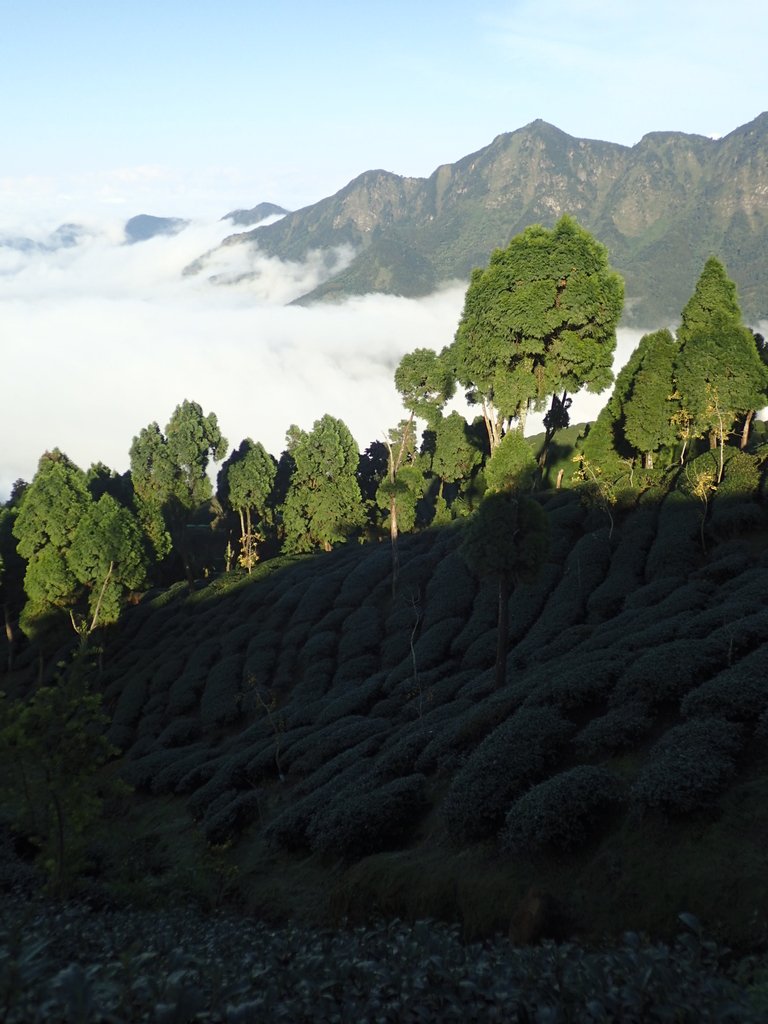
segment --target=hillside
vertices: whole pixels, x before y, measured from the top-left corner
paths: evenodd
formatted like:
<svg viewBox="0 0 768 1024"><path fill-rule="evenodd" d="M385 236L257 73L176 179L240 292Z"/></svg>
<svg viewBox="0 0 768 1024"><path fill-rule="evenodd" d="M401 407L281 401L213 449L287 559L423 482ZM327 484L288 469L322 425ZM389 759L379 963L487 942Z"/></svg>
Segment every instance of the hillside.
<svg viewBox="0 0 768 1024"><path fill-rule="evenodd" d="M708 255L717 253L738 285L745 318L752 324L768 316L764 286L766 246L768 242L768 113L719 140L667 131L647 134L633 147L572 137L542 120L496 138L490 145L451 164L440 165L429 178L407 178L382 170L366 171L334 195L284 217L280 222L229 237L224 245L255 245L265 254L301 261L311 250L352 246L357 254L349 266L299 301L308 302L379 291L410 296L426 295L447 279L467 280L473 267L485 265L493 248L506 245L511 237L536 221L550 227L563 213L569 213L608 246L612 263L627 280L625 323L648 327L674 323ZM196 272L206 269L204 257L193 265Z"/></svg>
<svg viewBox="0 0 768 1024"><path fill-rule="evenodd" d="M535 584L517 586L510 600L510 657L506 687L493 692L497 589L471 576L458 552L462 524L401 538L401 576L393 598L389 544L342 547L328 554L267 562L251 576L229 573L201 584L193 594L182 584L147 597L129 613L107 650L100 682L112 719L110 739L125 751L120 770L137 794L121 812L121 839L105 839L99 857L108 885L134 900L196 895L203 902L231 901L268 920L428 916L461 921L468 936L510 929L521 941L538 934L598 936L631 928L669 935L682 911L694 912L716 933L744 948L762 936L768 886L762 866L768 815L765 739L768 734L768 554L762 498L739 493L735 471L712 502L702 548L700 504L680 490L627 495L611 514L586 506L575 491L550 491L540 497L553 531L549 558ZM526 924L532 891L550 910Z"/></svg>

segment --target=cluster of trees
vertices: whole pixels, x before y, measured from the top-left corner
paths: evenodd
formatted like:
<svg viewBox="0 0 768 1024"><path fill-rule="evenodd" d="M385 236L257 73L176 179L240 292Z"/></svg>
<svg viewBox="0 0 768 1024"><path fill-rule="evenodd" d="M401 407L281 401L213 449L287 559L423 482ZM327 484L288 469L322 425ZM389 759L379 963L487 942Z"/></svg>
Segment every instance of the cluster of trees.
<svg viewBox="0 0 768 1024"><path fill-rule="evenodd" d="M744 326L734 286L720 261L710 256L682 316L676 336L666 328L645 335L618 376L613 393L584 441L583 455L588 464L598 468L604 477L617 480L638 466L648 471L676 460L683 464L693 444L702 439L711 449L719 449L719 469L712 483L722 480L725 445L731 441L746 449L754 414L768 403L768 354L763 337Z"/></svg>
<svg viewBox="0 0 768 1024"><path fill-rule="evenodd" d="M100 464L83 471L58 450L44 453L31 483L19 481L0 516L0 574L10 651L16 615L26 635L43 637L50 627L68 620L82 638L115 620L132 591L186 577L190 584L204 571L240 565L249 571L261 557L329 549L349 538L391 536L394 586L397 579L397 534L463 516L477 508L484 494L529 491L540 477L554 433L568 425L571 396L582 388L597 393L609 386L623 296L623 282L610 266L606 249L567 215L550 230L537 226L526 229L472 275L455 340L440 353L421 347L403 357L393 378L405 410L405 418L361 453L344 421L326 414L307 431L291 425L279 460L248 437L220 465L215 494L209 467L224 459L228 446L214 413L205 414L197 402L182 401L163 430L153 422L132 439L129 472L119 476ZM581 474L608 481L685 459L700 438L722 450L735 431L745 447L754 412L768 402L768 372L763 339L743 325L734 286L720 263L711 257L684 312L676 338L666 329L645 335L617 379L611 398L581 444ZM531 510L520 504L489 509L468 545L477 572L490 572L482 531L491 530L497 553L502 540L493 523L531 520L534 535L541 530ZM546 410L539 464L523 435L528 412ZM513 544L497 572L504 593L526 557ZM445 408L459 385L480 413L472 423Z"/></svg>

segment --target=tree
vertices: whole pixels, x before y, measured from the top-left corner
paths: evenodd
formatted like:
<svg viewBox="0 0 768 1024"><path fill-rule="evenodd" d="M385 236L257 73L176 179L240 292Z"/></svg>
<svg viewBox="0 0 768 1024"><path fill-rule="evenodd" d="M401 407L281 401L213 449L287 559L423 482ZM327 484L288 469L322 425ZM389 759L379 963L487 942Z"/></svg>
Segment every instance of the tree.
<svg viewBox="0 0 768 1024"><path fill-rule="evenodd" d="M495 688L499 688L505 683L509 628L508 616L510 591L512 586L535 578L549 551L549 526L546 514L534 499L508 491L499 491L488 494L473 517L468 521L460 550L471 571L480 576L496 579L498 583L498 623L495 674Z"/></svg>
<svg viewBox="0 0 768 1024"><path fill-rule="evenodd" d="M77 599L79 584L67 561L67 555L78 527L91 501L84 473L63 453L56 449L41 456L36 475L23 495L12 531L18 542L18 554L27 561L23 586L28 599L22 615L22 627L29 636L39 635L41 628L57 616L55 612L71 608Z"/></svg>
<svg viewBox="0 0 768 1024"><path fill-rule="evenodd" d="M469 481L475 471L482 462L484 452L473 437L465 418L455 411L440 419L435 428L435 448L432 458L432 471L440 480L438 500L443 496L444 485Z"/></svg>
<svg viewBox="0 0 768 1024"><path fill-rule="evenodd" d="M28 700L7 701L0 692L0 790L15 827L26 833L40 849L54 895L63 895L82 864L85 838L100 816L103 800L98 771L117 751L108 744L105 735L107 719L102 710L101 696L90 691L88 655L79 650L70 666L64 666L54 686L38 687Z"/></svg>
<svg viewBox="0 0 768 1024"><path fill-rule="evenodd" d="M415 416L425 420L431 428L439 418L441 409L452 396L455 390L455 380L443 354L439 357L432 349L420 348L403 356L395 372L395 385L405 408L409 412L411 421Z"/></svg>
<svg viewBox="0 0 768 1024"><path fill-rule="evenodd" d="M18 508L10 503L0 509L0 600L3 606L4 625L7 648L6 666L8 671L12 671L16 632L16 624L25 601L23 583L26 566L24 561L18 554L17 543L13 530L18 512Z"/></svg>
<svg viewBox="0 0 768 1024"><path fill-rule="evenodd" d="M632 367L626 375L619 375L615 394L620 392L620 384L626 384L618 399L623 415L623 433L630 445L643 456L643 464L646 469L653 469L653 455L663 448L672 446L676 439L675 417L677 412L677 403L673 397L675 360L677 355L677 345L670 331L665 329L643 336L628 365Z"/></svg>
<svg viewBox="0 0 768 1024"><path fill-rule="evenodd" d="M490 491L530 490L534 480L536 471L536 461L530 446L520 432L514 431L505 435L497 448L495 449L485 467L485 478Z"/></svg>
<svg viewBox="0 0 768 1024"><path fill-rule="evenodd" d="M364 524L364 513L360 491L356 478L359 456L356 444L347 426L340 420L327 414L315 422L309 434L292 425L288 433L288 447L296 466L283 508L283 520L286 552L306 552L318 546L329 552L334 545L347 539L352 532Z"/></svg>
<svg viewBox="0 0 768 1024"><path fill-rule="evenodd" d="M258 559L257 542L264 537L261 525L267 522L269 511L269 501L275 481L277 466L275 459L268 453L261 443L255 443L247 437L222 468L226 481L227 499L231 508L238 513L241 533L240 541L241 549L240 562L249 572Z"/></svg>
<svg viewBox="0 0 768 1024"><path fill-rule="evenodd" d="M191 586L193 577L186 537L188 524L200 507L212 497L212 485L207 473L210 460L220 461L226 453L227 442L221 433L215 413L205 415L198 403L184 400L174 411L164 433L154 421L134 438L130 450L131 474L140 520L151 540L159 561L174 548L182 561L187 578Z"/></svg>
<svg viewBox="0 0 768 1024"><path fill-rule="evenodd" d="M71 570L88 595L89 621L83 620L75 629L86 637L100 626L116 622L119 616L125 593L144 585L148 566L142 530L130 511L118 503L110 494L105 493L87 508L76 530L67 554L67 561Z"/></svg>
<svg viewBox="0 0 768 1024"><path fill-rule="evenodd" d="M768 371L761 358L751 331L743 325L734 283L728 278L722 263L714 257L709 257L691 298L684 309L678 335L679 347L675 369L679 399L690 434L694 438L709 435L711 448L720 446L720 469L717 483L722 477L725 438L738 416L763 405L768 391Z"/></svg>
<svg viewBox="0 0 768 1024"><path fill-rule="evenodd" d="M529 408L541 408L549 396L558 396L559 406L567 410L568 395L583 388L598 393L610 384L616 327L623 304L623 281L609 266L606 249L568 216L563 216L551 231L535 224L513 238L506 249L495 249L487 268L473 271L462 316L450 354L457 379L467 390L468 401L481 404L491 449L498 447L505 429L516 419L522 433Z"/></svg>

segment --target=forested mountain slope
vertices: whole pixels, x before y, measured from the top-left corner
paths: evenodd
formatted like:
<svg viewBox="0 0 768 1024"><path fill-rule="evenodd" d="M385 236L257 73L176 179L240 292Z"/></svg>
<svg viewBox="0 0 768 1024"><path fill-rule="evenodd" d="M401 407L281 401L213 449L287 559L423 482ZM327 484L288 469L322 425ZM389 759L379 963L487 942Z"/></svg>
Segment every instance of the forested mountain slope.
<svg viewBox="0 0 768 1024"><path fill-rule="evenodd" d="M627 280L625 322L643 326L673 323L687 296L690 283L708 256L715 252L724 260L739 288L745 319L753 324L767 317L764 256L768 239L768 113L718 140L675 132L650 132L633 147L572 137L540 119L511 133L499 135L490 145L451 164L440 165L429 178L408 178L382 170L367 170L334 195L288 215L279 222L232 236L225 245L256 245L262 253L299 261L313 250L352 246L354 261L302 301L378 291L406 295L426 295L447 279L467 280L473 267L485 265L491 252L533 222L550 226L566 212L608 245L612 264ZM194 265L197 270L205 269L205 257Z"/></svg>
<svg viewBox="0 0 768 1024"><path fill-rule="evenodd" d="M610 514L571 491L550 491L539 498L552 527L549 557L535 582L516 586L510 600L510 646L506 685L495 691L496 587L471 575L459 551L463 523L400 538L400 578L393 596L390 545L345 546L330 553L266 563L249 577L232 573L208 581L191 594L182 583L129 609L99 680L112 716L110 739L125 751L121 773L139 794L134 827L156 806L164 822L162 842L135 839L131 872L165 892L178 883L179 843L206 841L222 863L238 866L233 898L262 914L443 916L462 920L469 934L519 927L532 888L551 910L543 930L591 935L631 928L670 931L682 909L695 912L734 942L754 943L768 891L762 864L768 813L765 743L768 732L768 550L762 493L742 493L727 473L702 526L702 505L681 487L622 499Z"/></svg>

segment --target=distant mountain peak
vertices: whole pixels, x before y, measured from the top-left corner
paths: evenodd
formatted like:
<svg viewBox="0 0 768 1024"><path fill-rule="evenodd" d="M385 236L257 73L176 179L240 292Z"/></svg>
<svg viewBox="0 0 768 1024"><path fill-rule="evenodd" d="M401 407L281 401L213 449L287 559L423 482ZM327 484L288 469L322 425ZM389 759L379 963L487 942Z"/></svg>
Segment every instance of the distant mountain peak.
<svg viewBox="0 0 768 1024"><path fill-rule="evenodd" d="M263 202L250 209L239 209L232 211L220 219L224 220L228 220L237 226L244 226L248 227L256 225L273 216L281 216L290 213L285 208L269 202Z"/></svg>
<svg viewBox="0 0 768 1024"><path fill-rule="evenodd" d="M169 236L177 234L189 224L188 220L172 217L161 217L144 214L140 214L129 219L126 223L124 228L126 244L133 244L148 240L159 235Z"/></svg>

